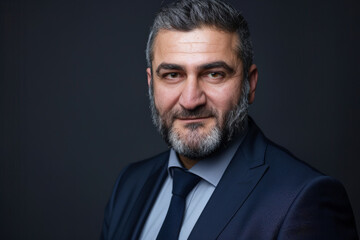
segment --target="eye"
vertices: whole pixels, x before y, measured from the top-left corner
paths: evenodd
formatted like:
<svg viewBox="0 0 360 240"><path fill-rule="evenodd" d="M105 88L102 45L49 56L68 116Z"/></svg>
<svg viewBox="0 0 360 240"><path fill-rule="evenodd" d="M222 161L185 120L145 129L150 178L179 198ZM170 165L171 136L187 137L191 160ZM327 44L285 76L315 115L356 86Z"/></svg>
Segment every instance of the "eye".
<svg viewBox="0 0 360 240"><path fill-rule="evenodd" d="M225 75L224 73L220 72L211 72L207 74L208 77L212 79L220 79L224 77Z"/></svg>
<svg viewBox="0 0 360 240"><path fill-rule="evenodd" d="M180 73L176 72L169 72L171 73L167 73L163 74L163 78L168 79L176 79L181 77Z"/></svg>

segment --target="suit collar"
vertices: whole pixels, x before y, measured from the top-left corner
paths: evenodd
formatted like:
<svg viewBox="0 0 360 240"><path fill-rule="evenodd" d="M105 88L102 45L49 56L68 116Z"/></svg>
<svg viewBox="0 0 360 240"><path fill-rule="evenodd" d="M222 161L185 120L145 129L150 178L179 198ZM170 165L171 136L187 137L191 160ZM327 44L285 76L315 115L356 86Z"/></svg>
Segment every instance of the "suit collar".
<svg viewBox="0 0 360 240"><path fill-rule="evenodd" d="M264 161L267 144L266 140L261 132L251 119L249 121L249 131L245 138L225 172L218 185L199 218L192 231L188 239L216 239L234 215L241 207L266 171L268 167Z"/></svg>
<svg viewBox="0 0 360 240"><path fill-rule="evenodd" d="M144 206L133 210L140 211L140 215L139 218L135 219L136 223L133 235L131 239L135 240L139 238L144 225L147 218L154 204L164 182L167 176L166 168L163 163L162 166L155 171L150 177L145 184L142 190L142 194L140 194L135 206ZM168 156L166 160L167 163Z"/></svg>

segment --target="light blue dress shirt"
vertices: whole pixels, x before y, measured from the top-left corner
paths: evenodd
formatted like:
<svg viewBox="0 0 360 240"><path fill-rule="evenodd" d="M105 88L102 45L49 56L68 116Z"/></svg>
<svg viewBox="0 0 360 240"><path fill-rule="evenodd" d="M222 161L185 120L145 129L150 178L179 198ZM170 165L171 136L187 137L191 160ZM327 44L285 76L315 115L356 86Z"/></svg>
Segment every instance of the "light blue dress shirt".
<svg viewBox="0 0 360 240"><path fill-rule="evenodd" d="M195 164L189 171L201 177L200 181L188 195L186 199L186 204L183 223L179 235L179 240L184 240L188 238L195 224L215 189L221 178L242 141L244 134L234 139L225 149L210 157L202 160ZM170 169L172 167L183 167L179 160L177 155L173 149L171 149L168 166L168 175L166 179L151 211L144 225L140 238L142 240L155 240L159 232L168 210L172 195L172 182L173 182Z"/></svg>

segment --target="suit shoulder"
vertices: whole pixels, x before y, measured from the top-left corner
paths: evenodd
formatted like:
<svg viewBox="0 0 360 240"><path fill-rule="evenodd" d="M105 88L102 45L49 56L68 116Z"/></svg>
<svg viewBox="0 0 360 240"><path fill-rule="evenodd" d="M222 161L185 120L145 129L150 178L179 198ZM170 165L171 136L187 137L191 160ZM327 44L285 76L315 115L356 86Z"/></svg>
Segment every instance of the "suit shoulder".
<svg viewBox="0 0 360 240"><path fill-rule="evenodd" d="M148 171L154 168L156 168L166 163L169 157L169 155L170 151L166 151L152 157L136 162L132 163L127 166L127 171L133 172L133 171L137 172Z"/></svg>
<svg viewBox="0 0 360 240"><path fill-rule="evenodd" d="M242 145L242 150L246 159L251 159L251 165L254 166L264 164L268 165L269 168L266 174L274 173L274 179L281 178L284 180L291 177L294 178L302 178L304 181L304 178L320 176L325 175L320 172L305 162L300 160L283 147L273 142L267 138L261 130L254 122L251 118L249 124L249 130L245 139Z"/></svg>
<svg viewBox="0 0 360 240"><path fill-rule="evenodd" d="M114 186L111 201L116 203L116 199L120 194L120 192L124 196L134 192L135 189L139 190L144 184L150 176L162 169L167 162L169 154L169 150L153 157L140 161L130 164L123 169L118 176Z"/></svg>
<svg viewBox="0 0 360 240"><path fill-rule="evenodd" d="M164 152L157 155L137 162L132 163L126 166L120 173L116 181L116 185L125 185L129 183L133 184L137 182L141 181L141 179L145 179L155 171L160 168L166 164L169 157L169 150Z"/></svg>
<svg viewBox="0 0 360 240"><path fill-rule="evenodd" d="M265 160L268 165L274 170L285 172L286 171L288 175L310 178L322 176L326 176L324 174L304 161L297 158L289 151L283 147L274 143L269 140L269 144L268 144L265 156Z"/></svg>

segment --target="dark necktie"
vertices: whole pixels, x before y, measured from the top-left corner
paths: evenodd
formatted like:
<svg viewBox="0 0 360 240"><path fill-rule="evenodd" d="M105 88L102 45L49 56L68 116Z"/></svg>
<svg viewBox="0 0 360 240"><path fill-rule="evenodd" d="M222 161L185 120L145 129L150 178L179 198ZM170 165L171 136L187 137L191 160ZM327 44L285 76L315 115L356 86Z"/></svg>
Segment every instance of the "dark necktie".
<svg viewBox="0 0 360 240"><path fill-rule="evenodd" d="M172 168L173 174L173 185L172 196L169 208L166 216L156 240L174 240L178 239L178 238L182 223L185 209L186 198L189 193L199 181L200 177L180 168Z"/></svg>

